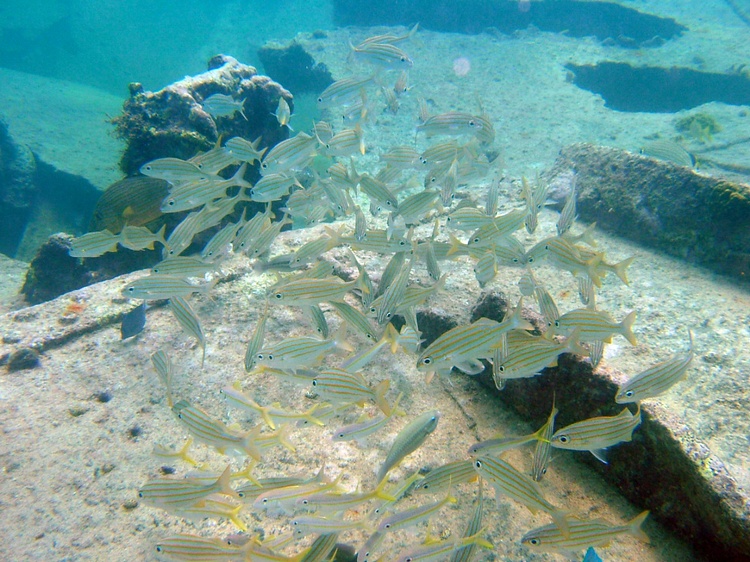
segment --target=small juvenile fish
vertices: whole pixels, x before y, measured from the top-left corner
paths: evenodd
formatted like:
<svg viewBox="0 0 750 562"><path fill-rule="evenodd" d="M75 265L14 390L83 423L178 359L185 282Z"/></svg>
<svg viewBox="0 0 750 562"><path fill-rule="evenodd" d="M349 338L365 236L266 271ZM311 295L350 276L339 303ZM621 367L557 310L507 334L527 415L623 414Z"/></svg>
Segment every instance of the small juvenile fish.
<svg viewBox="0 0 750 562"><path fill-rule="evenodd" d="M612 525L608 522L601 519L585 520L572 517L567 518L569 533L565 536L556 525L548 525L532 530L522 537L521 543L533 550L555 552L578 560L577 554L582 548L607 545L615 537L627 533L646 543L650 542L649 538L641 528L650 511L644 511L624 525Z"/></svg>
<svg viewBox="0 0 750 562"><path fill-rule="evenodd" d="M155 274L170 275L183 278L192 277L202 278L206 273L217 269L216 265L205 261L197 257L191 256L175 256L166 259L158 263L151 268L151 273Z"/></svg>
<svg viewBox="0 0 750 562"><path fill-rule="evenodd" d="M341 404L362 403L371 400L380 408L382 412L388 414L391 410L385 399L385 395L390 385L390 379L385 379L372 388L360 373L351 373L342 369L332 368L318 372L311 381L312 391L323 399L335 404Z"/></svg>
<svg viewBox="0 0 750 562"><path fill-rule="evenodd" d="M286 126L290 128L289 124L291 117L291 110L289 104L283 96L280 96L277 108L275 114L278 124L282 127Z"/></svg>
<svg viewBox="0 0 750 562"><path fill-rule="evenodd" d="M345 78L337 81L328 86L320 95L317 99L317 104L319 109L324 109L339 105L346 105L361 97L364 87L374 80L371 76L363 79L351 78Z"/></svg>
<svg viewBox="0 0 750 562"><path fill-rule="evenodd" d="M436 410L426 412L417 417L406 425L399 433L393 443L385 460L378 471L377 480L380 481L386 476L389 471L397 465L408 455L421 446L429 435L436 429L441 414Z"/></svg>
<svg viewBox="0 0 750 562"><path fill-rule="evenodd" d="M686 150L676 142L666 139L659 139L648 143L639 150L640 154L653 158L689 168L694 168L696 164L695 156Z"/></svg>
<svg viewBox="0 0 750 562"><path fill-rule="evenodd" d="M461 112L448 112L442 114L434 115L430 117L420 125L417 125L417 132L424 132L428 138L437 135L455 135L470 134L476 136L481 140L490 138L494 139L494 129L491 123L484 117Z"/></svg>
<svg viewBox="0 0 750 562"><path fill-rule="evenodd" d="M636 375L619 387L615 400L618 404L637 402L647 398L661 395L679 381L683 379L694 357L693 346L693 333L689 331L690 345L687 353L678 353L666 360L656 364Z"/></svg>
<svg viewBox="0 0 750 562"><path fill-rule="evenodd" d="M98 257L108 252L112 252L117 250L117 245L121 239L119 233L117 236L105 228L105 230L87 233L72 240L71 247L68 253L71 257L85 258Z"/></svg>
<svg viewBox="0 0 750 562"><path fill-rule="evenodd" d="M213 117L221 117L230 116L239 111L243 118L247 120L243 110L246 99L236 100L230 95L216 93L204 99L201 105L205 111Z"/></svg>
<svg viewBox="0 0 750 562"><path fill-rule="evenodd" d="M590 451L600 462L607 463L604 449L622 442L632 441L632 433L641 424L641 415L639 404L635 416L626 406L619 415L610 417L605 416L590 418L567 426L555 432L550 440L553 447L571 450Z"/></svg>
<svg viewBox="0 0 750 562"><path fill-rule="evenodd" d="M121 323L121 340L127 339L131 337L135 336L141 332L145 326L146 322L146 303L142 302L141 304L123 315Z"/></svg>

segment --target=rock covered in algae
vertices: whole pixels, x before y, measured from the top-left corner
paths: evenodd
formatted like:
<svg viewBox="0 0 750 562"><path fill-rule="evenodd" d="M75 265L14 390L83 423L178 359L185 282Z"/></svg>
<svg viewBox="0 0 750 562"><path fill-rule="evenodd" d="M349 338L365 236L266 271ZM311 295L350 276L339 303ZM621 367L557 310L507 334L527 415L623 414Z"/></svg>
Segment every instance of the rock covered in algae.
<svg viewBox="0 0 750 562"><path fill-rule="evenodd" d="M288 128L279 126L274 113L282 96L293 106L292 95L279 84L266 76L258 75L254 67L242 64L231 56L219 55L209 61L207 72L194 76L189 76L156 92L145 91L139 84L130 84L131 97L124 103L122 115L113 120L118 135L126 141L126 147L120 162L121 169L127 175L135 175L142 164L156 158L171 157L186 159L213 147L221 135L224 140L238 135L251 141L261 136L263 146L272 146L288 137ZM244 116L238 112L231 116L213 118L201 105L204 100L215 94L231 95L236 101L245 100L242 109Z"/></svg>
<svg viewBox="0 0 750 562"><path fill-rule="evenodd" d="M577 212L584 221L596 222L603 229L746 282L750 279L750 186L704 175L692 169L618 149L579 143L564 148L549 175L552 187L570 185L574 173L577 193ZM564 198L565 189L560 189L560 196Z"/></svg>
<svg viewBox="0 0 750 562"><path fill-rule="evenodd" d="M317 94L321 92L334 81L332 76L325 64L316 62L298 41L294 41L290 44L285 46L273 44L268 44L259 49L258 55L266 72L275 79L282 83L295 94L308 93Z"/></svg>

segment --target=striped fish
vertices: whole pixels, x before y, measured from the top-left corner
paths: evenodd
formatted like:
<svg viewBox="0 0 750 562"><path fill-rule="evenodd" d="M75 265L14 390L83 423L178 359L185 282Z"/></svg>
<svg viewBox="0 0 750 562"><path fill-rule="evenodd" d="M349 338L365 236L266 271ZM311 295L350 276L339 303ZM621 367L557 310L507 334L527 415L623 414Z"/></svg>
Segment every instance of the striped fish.
<svg viewBox="0 0 750 562"><path fill-rule="evenodd" d="M476 506L464 532L463 539L469 541L469 544L463 546L454 552L449 562L470 562L479 542L468 540L480 534L482 530L481 526L483 515L483 487L480 485L478 489L478 494L476 502Z"/></svg>
<svg viewBox="0 0 750 562"><path fill-rule="evenodd" d="M179 508L173 511L174 514L189 520L196 521L202 521L207 518L216 519L228 519L242 531L246 532L248 529L247 525L239 518L239 514L245 507L241 504L237 504L234 500L230 500L217 494L212 494L197 504L186 508Z"/></svg>
<svg viewBox="0 0 750 562"><path fill-rule="evenodd" d="M477 474L473 467L473 460L460 460L448 463L434 469L429 472L420 480L415 485L413 489L413 493L417 494L443 492L456 485L474 481L477 479Z"/></svg>
<svg viewBox="0 0 750 562"><path fill-rule="evenodd" d="M162 214L160 207L169 190L169 184L164 180L142 176L136 176L123 179L109 186L97 201L89 227L89 231L98 231L106 229L115 234L120 232L125 225L140 226L145 225L159 218Z"/></svg>
<svg viewBox="0 0 750 562"><path fill-rule="evenodd" d="M500 378L507 379L532 377L540 374L544 368L556 366L559 355L563 353L573 353L586 356L588 351L580 345L579 340L580 333L577 327L570 336L563 342L559 343L541 336L532 336L524 332L508 335L507 342L508 351L503 354L500 364L494 366Z"/></svg>
<svg viewBox="0 0 750 562"><path fill-rule="evenodd" d="M498 458L492 457L479 457L474 460L474 468L481 477L492 485L498 495L503 494L523 504L534 514L539 510L546 512L553 518L563 534L568 534L568 523L566 517L566 513L548 502L543 496L541 489L538 484L506 462Z"/></svg>
<svg viewBox="0 0 750 562"><path fill-rule="evenodd" d="M383 429L398 411L398 405L403 396L402 392L396 399L387 414L379 415L369 419L345 426L334 431L332 439L336 442L355 440L362 446L366 437Z"/></svg>
<svg viewBox="0 0 750 562"><path fill-rule="evenodd" d="M270 202L280 200L288 194L292 186L302 187L296 177L278 173L268 173L263 176L249 191L250 196L253 201L260 202Z"/></svg>
<svg viewBox="0 0 750 562"><path fill-rule="evenodd" d="M155 547L156 554L176 561L200 561L241 562L247 559L247 548L233 546L218 538L210 538L185 534L180 534L160 540Z"/></svg>
<svg viewBox="0 0 750 562"><path fill-rule="evenodd" d="M326 354L336 351L348 351L353 353L354 349L345 341L346 331L346 325L342 324L334 337L324 340L314 337L303 336L288 338L276 344L265 346L256 353L255 360L256 364L264 368L275 368L293 370L302 367L313 367L319 365Z"/></svg>
<svg viewBox="0 0 750 562"><path fill-rule="evenodd" d="M640 404L634 416L626 406L618 416L609 417L605 416L590 418L567 426L555 432L550 440L553 447L571 450L590 451L597 459L606 464L607 462L604 449L622 442L632 441L632 433L641 423Z"/></svg>
<svg viewBox="0 0 750 562"><path fill-rule="evenodd" d="M356 529L369 529L369 524L366 519L354 520L345 520L341 518L331 518L315 516L302 516L292 519L290 523L295 537L300 538L310 534L331 533L339 533L349 531Z"/></svg>
<svg viewBox="0 0 750 562"><path fill-rule="evenodd" d="M192 506L203 500L208 496L215 493L225 494L235 498L240 498L230 485L230 469L228 465L221 476L213 483L206 485L189 478L171 479L162 478L150 480L139 489L138 496L149 505L164 508L184 508Z"/></svg>
<svg viewBox="0 0 750 562"><path fill-rule="evenodd" d="M562 210L561 211L556 226L558 236L562 236L568 232L577 218L576 213L576 176L574 175L571 183L570 192L569 192Z"/></svg>
<svg viewBox="0 0 750 562"><path fill-rule="evenodd" d="M174 371L173 365L167 353L162 350L159 350L151 355L151 360L154 367L160 380L167 392L167 399L170 409L173 405L172 394L172 382Z"/></svg>
<svg viewBox="0 0 750 562"><path fill-rule="evenodd" d="M612 525L608 522L601 519L585 520L571 517L567 519L569 532L567 535L562 534L556 525L548 525L532 530L522 537L521 543L533 550L555 552L572 558L579 559L578 552L588 547L604 546L610 543L613 538L626 533L646 543L650 542L649 538L641 528L650 511L644 511L624 525Z"/></svg>
<svg viewBox="0 0 750 562"><path fill-rule="evenodd" d="M71 243L71 247L67 253L72 257L85 258L98 257L108 252L113 252L117 250L117 246L121 239L120 234L116 235L106 229L101 231L87 233L79 237L74 238Z"/></svg>
<svg viewBox="0 0 750 562"><path fill-rule="evenodd" d="M186 300L181 297L172 297L169 303L170 309L180 325L188 334L197 339L202 349L202 354L201 369L205 361L206 347L204 334L199 320L195 312Z"/></svg>
<svg viewBox="0 0 750 562"><path fill-rule="evenodd" d="M362 504L372 499L378 498L390 501L396 501L395 497L384 491L388 481L384 479L373 490L366 492L344 493L334 493L322 492L304 496L297 500L297 507L321 513L330 514L340 513L351 509L355 509Z"/></svg>
<svg viewBox="0 0 750 562"><path fill-rule="evenodd" d="M214 148L206 152L197 155L187 160L194 164L200 169L209 174L216 174L226 168L234 165L238 163L238 159L225 147L220 147L219 140Z"/></svg>
<svg viewBox="0 0 750 562"><path fill-rule="evenodd" d="M488 247L498 242L498 240L516 231L522 226L526 216L526 209L522 210L514 210L493 219L476 230L469 238L467 244L472 248Z"/></svg>
<svg viewBox="0 0 750 562"><path fill-rule="evenodd" d="M142 165L139 170L142 175L154 178L166 180L171 183L204 180L209 178L210 174L208 174L193 163L177 158L168 157L154 160Z"/></svg>
<svg viewBox="0 0 750 562"><path fill-rule="evenodd" d="M420 153L410 146L396 146L380 156L380 160L384 162L389 166L395 168L405 170L421 167L420 158Z"/></svg>
<svg viewBox="0 0 750 562"><path fill-rule="evenodd" d="M230 95L216 93L204 99L201 104L204 110L213 117L224 117L233 116L238 110L245 120L248 120L243 111L243 109L246 99L236 100Z"/></svg>
<svg viewBox="0 0 750 562"><path fill-rule="evenodd" d="M636 311L631 311L619 324L605 311L593 310L589 308L580 308L568 312L558 318L553 324L555 333L568 334L575 330L579 330L580 339L584 341L601 341L611 344L613 335L620 334L633 346L637 345L637 340L632 331L632 327L636 319Z"/></svg>
<svg viewBox="0 0 750 562"><path fill-rule="evenodd" d="M390 43L367 43L360 46L353 46L350 42L351 57L355 60L392 70L407 70L413 66L413 61L403 50Z"/></svg>
<svg viewBox="0 0 750 562"><path fill-rule="evenodd" d="M534 481L539 482L546 473L551 454L551 438L554 433L554 426L555 420L558 410L553 404L552 410L546 422L539 431L540 437L536 444L533 457L532 470L532 477Z"/></svg>
<svg viewBox="0 0 750 562"><path fill-rule="evenodd" d="M457 503L456 498L452 496L449 490L445 497L441 500L401 511L385 517L380 521L376 529L379 533L391 532L410 527L428 519L437 513L443 507L448 504L453 504Z"/></svg>
<svg viewBox="0 0 750 562"><path fill-rule="evenodd" d="M288 172L294 169L303 168L314 158L315 152L316 138L300 131L298 134L277 144L267 153L261 162L260 169L262 175L266 175L274 173L283 173Z"/></svg>
<svg viewBox="0 0 750 562"><path fill-rule="evenodd" d="M324 562L325 560L329 560L329 556L336 546L338 538L338 533L328 533L318 536L313 543L301 559L300 562Z"/></svg>
<svg viewBox="0 0 750 562"><path fill-rule="evenodd" d="M351 103L361 97L365 86L369 85L373 79L371 76L363 79L353 78L346 78L336 81L328 86L318 97L316 101L319 109L324 109L333 107L339 105L346 105Z"/></svg>
<svg viewBox="0 0 750 562"><path fill-rule="evenodd" d="M341 302L347 293L357 285L357 281L343 282L339 277L327 277L322 279L302 278L288 282L273 291L271 302L292 306L306 306L323 302L334 301Z"/></svg>
<svg viewBox="0 0 750 562"><path fill-rule="evenodd" d="M150 275L137 280L130 283L123 288L122 293L125 297L149 300L153 300L170 299L174 297L187 297L197 292L206 295L219 279L217 278L209 282L198 284L193 284L186 280L181 278L168 275Z"/></svg>
<svg viewBox="0 0 750 562"><path fill-rule="evenodd" d="M385 183L367 174L363 174L360 179L360 187L365 194L371 199L384 206L385 209L394 211L398 209L397 197L389 190Z"/></svg>
<svg viewBox="0 0 750 562"><path fill-rule="evenodd" d="M332 368L318 372L310 382L313 392L322 398L335 404L363 403L371 399L385 414L390 413L391 409L385 400L385 396L390 384L390 379L385 379L373 387L370 386L361 374L348 372L342 369Z"/></svg>
<svg viewBox="0 0 750 562"><path fill-rule="evenodd" d="M465 549L478 546L488 549L494 549L493 545L481 537L485 530L480 530L476 534L459 539L449 539L430 544L417 547L410 547L396 556L395 562L437 562L445 560L448 555L452 555L451 560L467 560L467 558L453 558L460 552L465 551Z"/></svg>
<svg viewBox="0 0 750 562"><path fill-rule="evenodd" d="M324 154L330 157L346 157L358 152L363 156L366 150L364 142L363 132L360 125L358 124L353 128L342 130L326 141L319 140L324 149Z"/></svg>
<svg viewBox="0 0 750 562"><path fill-rule="evenodd" d="M377 480L381 481L391 469L398 465L405 457L421 446L429 435L436 429L441 414L436 410L426 412L417 417L407 424L398 434L377 474Z"/></svg>
<svg viewBox="0 0 750 562"><path fill-rule="evenodd" d="M244 359L244 367L246 372L251 372L255 368L257 352L261 349L265 335L265 329L268 313L268 303L266 300L266 305L263 313L259 315L252 335L248 342Z"/></svg>
<svg viewBox="0 0 750 562"><path fill-rule="evenodd" d="M240 137L233 137L226 142L225 147L228 153L236 160L252 164L256 161L260 161L267 149L258 150L261 139L260 137L253 142L248 141Z"/></svg>
<svg viewBox="0 0 750 562"><path fill-rule="evenodd" d="M255 442L260 432L260 426L256 426L253 430L243 433L231 430L222 422L213 418L201 409L191 405L186 400L181 400L174 405L172 410L188 431L192 435L199 441L213 447L221 454L225 454L229 451L235 451L241 454L246 454L257 460L261 460L261 454Z"/></svg>
<svg viewBox="0 0 750 562"><path fill-rule="evenodd" d="M278 401L270 406L262 406L246 394L234 387L225 387L220 390L220 394L226 399L228 404L242 410L255 412L261 415L266 424L272 429L277 429L277 423L282 423L303 419L312 424L323 426L323 423L312 415L322 404L319 403L315 404L305 412L294 412L283 409Z"/></svg>
<svg viewBox="0 0 750 562"><path fill-rule="evenodd" d="M217 266L215 264L209 263L197 257L191 256L175 256L166 259L158 263L151 268L151 274L157 274L168 275L185 278L190 277L203 277L207 272L216 270Z"/></svg>
<svg viewBox="0 0 750 562"><path fill-rule="evenodd" d="M679 381L683 379L694 357L692 331L689 331L690 343L688 352L675 354L668 359L656 364L636 375L619 387L614 400L620 404L638 402L644 399L661 395Z"/></svg>

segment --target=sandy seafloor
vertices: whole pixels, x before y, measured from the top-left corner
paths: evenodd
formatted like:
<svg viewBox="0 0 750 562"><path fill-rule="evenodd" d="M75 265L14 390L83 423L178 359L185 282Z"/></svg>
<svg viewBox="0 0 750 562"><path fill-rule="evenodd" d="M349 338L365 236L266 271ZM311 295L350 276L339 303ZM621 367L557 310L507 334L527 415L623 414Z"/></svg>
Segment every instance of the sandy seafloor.
<svg viewBox="0 0 750 562"><path fill-rule="evenodd" d="M150 455L154 444L181 444L186 436L169 411L148 357L157 349L167 349L176 366L175 395L247 428L249 417L223 405L217 389L238 380L264 404L278 400L288 407L309 408L303 389L268 375L246 377L241 366L245 345L262 308L262 296L275 277L252 274L246 259L238 256L225 268L239 277L216 287L212 299L191 299L202 320L208 347L205 367L200 370L200 352L164 308L150 310L148 328L134 341L122 343L116 326L107 327L43 354L41 368L0 376L0 455L4 472L0 485L0 521L9 540L0 542L2 560L150 560L156 540L179 531L221 536L236 531L231 524L190 523L143 505L127 511L122 504L136 498L136 490L165 463ZM727 11L684 12L675 1L659 8L697 30L658 49L633 51L601 46L596 41L527 31L512 37L468 36L423 32L407 50L416 62L410 77L414 87L396 116L373 110L374 120L365 127L368 155L358 160L360 170L373 169L383 148L412 142L418 95L430 100L434 111L477 110L476 95L495 122L506 173L504 209L517 205L518 177L548 168L561 146L583 140L634 149L650 134L674 135L673 114L621 114L605 109L601 100L566 81L561 62L585 63L608 58L689 66L697 51L709 69L719 71L750 59L749 47L739 40L748 31ZM696 357L687 379L657 401L676 415L725 462L730 472L746 489L750 485L748 372L750 297L746 291L712 273L597 232L599 243L613 261L635 254L628 288L610 276L599 294L598 304L618 319L634 308L638 313L636 348L619 338L607 348L606 362L628 376L687 346L687 329L694 329ZM364 373L374 381L391 377L391 400L401 390L409 417L435 407L443 414L436 433L392 475L396 477L456 459L476 440L534 430L500 407L485 389L461 376L453 376L453 386L437 380L426 386L411 357L384 353ZM324 463L331 477L341 473L347 489L372 487L375 472L404 418L392 423L383 437L371 437L366 448L329 442L330 427L293 431L296 452L274 449L257 474L313 473ZM621 523L639 512L575 458L578 453L559 451L541 487L550 501L577 513ZM532 554L518 543L523 532L550 521L505 498L496 506L486 486L485 523L496 550L478 555L476 560L557 560L555 555ZM625 537L600 552L606 561L693 560L690 550L649 521L650 546ZM429 304L465 319L480 292L466 258L441 264L449 276L445 292ZM341 30L306 45L340 77L367 69L346 66L347 43L383 30ZM459 487L457 505L443 510L431 528L432 535L460 535L474 503L476 484ZM55 326L73 298L90 303L96 293L114 299L126 281L115 280L20 315L39 315L34 321ZM275 308L269 321L267 342L312 332L299 309ZM565 311L578 306L574 279L542 265L535 271ZM716 143L744 137L747 125L741 108L714 104L704 107L725 126ZM243 517L251 528L275 534L286 529L284 518L268 518L250 512ZM502 289L516 299L520 270L503 269L489 288ZM553 230L556 213L545 211L536 235L518 234L527 247ZM281 254L317 233L285 233L272 252ZM197 445L192 452L216 470L225 467L226 460ZM1 325L4 339L25 335L25 323L4 318ZM395 537L392 549L423 539L426 529L422 526ZM521 469L531 466L529 448L511 452L507 459ZM747 162L747 145L738 145L721 156L728 161ZM457 57L470 59L472 71L460 79L451 70ZM371 255L364 261L371 274L382 270L385 259ZM80 321L103 310L92 306L82 312ZM111 401L102 404L94 395L106 390ZM414 279L427 279L422 265L414 271ZM353 533L343 539L359 545L362 537ZM143 432L133 439L127 432L137 425ZM351 336L359 349L366 344L359 336ZM179 475L190 468L176 462ZM472 191L481 198L484 184ZM71 409L86 412L72 417Z"/></svg>

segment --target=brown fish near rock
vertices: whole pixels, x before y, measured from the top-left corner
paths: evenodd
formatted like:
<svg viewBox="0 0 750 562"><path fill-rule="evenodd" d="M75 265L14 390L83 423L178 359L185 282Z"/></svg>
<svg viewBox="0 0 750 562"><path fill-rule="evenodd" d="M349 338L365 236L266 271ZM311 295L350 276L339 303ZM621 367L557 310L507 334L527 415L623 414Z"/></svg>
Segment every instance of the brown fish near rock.
<svg viewBox="0 0 750 562"><path fill-rule="evenodd" d="M97 203L92 218L89 229L93 231L107 229L117 235L126 225L135 226L143 226L162 216L161 203L168 193L169 184L165 180L141 176L125 178L109 186L104 192Z"/></svg>

